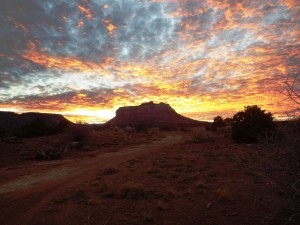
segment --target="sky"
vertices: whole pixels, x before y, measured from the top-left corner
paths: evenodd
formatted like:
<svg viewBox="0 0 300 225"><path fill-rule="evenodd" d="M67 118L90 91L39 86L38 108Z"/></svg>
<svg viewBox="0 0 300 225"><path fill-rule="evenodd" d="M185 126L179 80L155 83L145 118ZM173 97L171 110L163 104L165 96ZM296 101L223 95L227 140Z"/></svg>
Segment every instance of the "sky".
<svg viewBox="0 0 300 225"><path fill-rule="evenodd" d="M235 113L244 109L245 105L258 105L263 109L273 112L275 117L283 117L300 111L299 107L291 101L282 93L287 76L293 77L300 73L300 0L131 0L0 0L0 111L61 113L71 120L82 120L88 122L104 122L114 117L116 109L122 106L135 105L150 101L168 103L180 114L199 120L212 120L215 116L230 117Z"/></svg>

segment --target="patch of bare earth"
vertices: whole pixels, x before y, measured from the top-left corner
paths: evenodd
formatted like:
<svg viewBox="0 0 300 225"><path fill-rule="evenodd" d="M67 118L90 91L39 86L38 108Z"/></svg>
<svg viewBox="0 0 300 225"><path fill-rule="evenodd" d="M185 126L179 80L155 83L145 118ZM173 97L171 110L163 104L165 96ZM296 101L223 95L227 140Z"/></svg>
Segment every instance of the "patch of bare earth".
<svg viewBox="0 0 300 225"><path fill-rule="evenodd" d="M229 139L214 134L202 143L196 143L188 140L189 132L171 132L165 134L158 140L149 140L141 144L132 144L125 147L119 146L112 151L98 151L81 153L80 157L72 158L64 164L48 165L44 171L38 173L39 166L29 168L39 175L27 175L31 181L30 185L20 187L18 182L25 182L26 177L22 176L18 179L8 182L2 179L0 186L0 207L1 213L0 218L1 224L20 224L41 225L76 224L107 225L164 224L179 225L206 224L245 225L264 224L277 203L285 198L276 183L271 177L265 166L268 153L261 145L238 145ZM283 224L286 219L282 216L274 216L268 224L276 225ZM64 171L55 180L51 176L57 171ZM275 170L272 177L278 174ZM25 171L20 165L19 170ZM278 176L284 176L279 171ZM64 162L63 159L56 162Z"/></svg>

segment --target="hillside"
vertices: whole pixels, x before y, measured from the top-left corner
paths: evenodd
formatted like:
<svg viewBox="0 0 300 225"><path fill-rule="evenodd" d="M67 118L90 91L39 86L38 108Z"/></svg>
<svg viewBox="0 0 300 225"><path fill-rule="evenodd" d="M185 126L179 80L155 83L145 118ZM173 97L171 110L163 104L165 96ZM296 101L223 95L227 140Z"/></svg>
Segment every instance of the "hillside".
<svg viewBox="0 0 300 225"><path fill-rule="evenodd" d="M47 126L52 126L54 127L62 123L69 123L71 122L62 116L62 115L58 114L38 113L32 113L34 112L28 113L19 114L12 112L0 112L0 127L2 127L11 128L24 126L30 124L34 121L38 120L42 120Z"/></svg>
<svg viewBox="0 0 300 225"><path fill-rule="evenodd" d="M185 117L177 113L170 105L163 103L156 104L152 102L147 102L149 103L144 103L138 106L134 106L120 107L116 112L116 116L112 119L106 123L106 125L113 126L137 126L142 125L157 126L165 125L188 126L197 126L206 124L206 122L202 122Z"/></svg>

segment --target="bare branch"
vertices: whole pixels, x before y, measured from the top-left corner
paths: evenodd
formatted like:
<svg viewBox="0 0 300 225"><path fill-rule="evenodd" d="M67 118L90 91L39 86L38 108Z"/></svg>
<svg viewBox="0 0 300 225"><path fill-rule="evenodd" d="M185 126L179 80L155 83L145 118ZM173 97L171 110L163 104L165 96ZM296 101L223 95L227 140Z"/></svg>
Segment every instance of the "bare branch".
<svg viewBox="0 0 300 225"><path fill-rule="evenodd" d="M286 78L285 85L286 95L293 101L297 104L300 105L300 81L298 77L299 75L299 73L292 77L289 73Z"/></svg>

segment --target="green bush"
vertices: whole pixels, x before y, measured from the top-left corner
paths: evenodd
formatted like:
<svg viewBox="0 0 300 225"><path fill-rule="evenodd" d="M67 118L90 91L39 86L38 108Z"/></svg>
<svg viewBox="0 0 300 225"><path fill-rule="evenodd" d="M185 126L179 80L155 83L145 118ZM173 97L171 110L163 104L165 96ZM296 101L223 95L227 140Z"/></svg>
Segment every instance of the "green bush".
<svg viewBox="0 0 300 225"><path fill-rule="evenodd" d="M232 125L232 136L234 140L241 142L249 143L253 143L258 142L262 138L266 138L267 134L274 130L275 126L275 122L273 121L273 117L272 113L267 113L256 105L251 106L245 106L244 110L237 113L233 116Z"/></svg>

